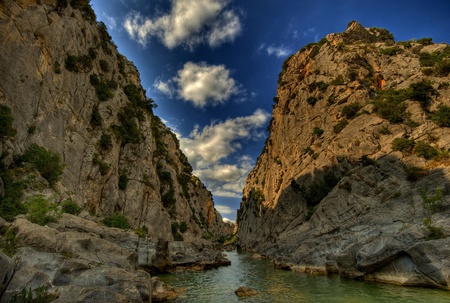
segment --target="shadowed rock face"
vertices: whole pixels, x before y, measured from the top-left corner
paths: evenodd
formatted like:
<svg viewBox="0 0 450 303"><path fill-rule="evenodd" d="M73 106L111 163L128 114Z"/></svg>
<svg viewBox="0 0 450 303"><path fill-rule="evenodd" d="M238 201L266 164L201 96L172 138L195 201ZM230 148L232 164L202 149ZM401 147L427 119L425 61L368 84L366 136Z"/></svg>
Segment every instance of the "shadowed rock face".
<svg viewBox="0 0 450 303"><path fill-rule="evenodd" d="M420 60L424 53L448 53L448 44L395 43L389 31L375 28L365 28L356 22L351 22L344 33L330 34L319 43L306 46L286 60L280 73L269 137L255 167L247 178L243 199L238 215L238 246L275 258L278 267L317 274L338 273L343 276L406 285L423 285L448 289L450 260L447 254L449 229L450 174L448 156L450 128L441 126L434 117L441 105L450 106L449 75L436 72L437 68L425 75ZM406 95L401 101L400 119L396 120L391 115L397 108L385 100L393 100L387 93L392 91ZM397 146L399 137L414 140L413 147L407 152ZM423 97L417 99L416 88L421 85L428 87ZM419 152L424 145L438 153L431 156ZM434 196L439 205L431 211L424 201L431 201Z"/></svg>

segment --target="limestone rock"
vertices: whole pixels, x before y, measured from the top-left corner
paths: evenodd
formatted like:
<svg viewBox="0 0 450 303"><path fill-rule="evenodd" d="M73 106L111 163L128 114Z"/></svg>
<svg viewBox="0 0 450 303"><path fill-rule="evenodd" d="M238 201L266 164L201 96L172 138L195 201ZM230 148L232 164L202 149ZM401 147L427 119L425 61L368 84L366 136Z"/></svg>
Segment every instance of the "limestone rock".
<svg viewBox="0 0 450 303"><path fill-rule="evenodd" d="M91 20L86 13L57 1L21 1L5 0L0 7L0 40L8 42L0 44L0 73L3 79L0 89L0 103L11 108L16 136L2 140L0 154L8 170L14 158L20 155L32 144L37 144L60 155L64 165L64 170L54 192L58 200L71 199L84 209L101 218L117 212L126 216L133 228L145 228L150 236L169 241L173 240L171 224L185 222L187 230L183 236L187 242L211 233L218 238L229 235L219 213L215 210L211 194L200 181L192 175L192 168L179 147L179 143L175 136L153 113L140 82L140 76L135 66L120 54L104 28ZM120 131L124 123L136 131L135 140L125 137ZM109 83L107 97L98 94L96 85ZM121 112L132 107L135 115L125 122ZM27 189L30 195L42 192L32 184ZM38 171L31 171L24 178L32 175L40 177ZM109 138L105 146L102 139ZM0 181L0 197L3 192Z"/></svg>
<svg viewBox="0 0 450 303"><path fill-rule="evenodd" d="M387 29L365 28L357 22L351 22L344 33L331 34L315 45L308 45L286 60L280 73L269 137L256 165L247 178L242 202L238 214L237 246L273 258L277 267L315 274L337 273L346 277L406 285L420 285L448 289L448 244L450 209L450 171L448 157L450 131L449 127L440 127L430 119L441 105L450 106L450 91L444 83L450 82L450 76L423 75L418 53L441 51L449 47L445 43L428 46L412 42L411 48L395 42ZM411 96L402 101L406 113L404 121L391 122L377 111L373 100L387 90L412 90L417 83L430 84L437 93L428 94L426 107ZM409 153L394 150L393 141L400 138L408 138L442 154L441 158L432 159L424 157L416 149ZM424 207L424 201L433 197L441 204L431 212Z"/></svg>
<svg viewBox="0 0 450 303"><path fill-rule="evenodd" d="M239 297L244 297L253 296L258 294L258 292L248 287L242 286L235 290L235 294Z"/></svg>

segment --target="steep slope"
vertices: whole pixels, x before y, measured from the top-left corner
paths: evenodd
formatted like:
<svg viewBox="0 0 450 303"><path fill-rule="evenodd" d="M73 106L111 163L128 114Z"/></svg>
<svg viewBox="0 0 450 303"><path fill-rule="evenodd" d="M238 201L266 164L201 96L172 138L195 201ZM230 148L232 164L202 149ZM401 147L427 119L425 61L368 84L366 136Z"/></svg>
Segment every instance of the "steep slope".
<svg viewBox="0 0 450 303"><path fill-rule="evenodd" d="M319 42L308 45L286 60L280 73L269 137L255 167L247 178L243 200L237 217L238 227L237 239L239 246L274 258L281 267L323 274L337 272L344 276L407 285L423 285L448 288L450 268L449 212L450 198L449 183L450 113L450 47L446 44L433 44L430 39L395 43L392 35L386 29L364 28L357 22L350 22L345 33L331 34Z"/></svg>
<svg viewBox="0 0 450 303"><path fill-rule="evenodd" d="M97 23L88 1L15 1L7 0L0 3L0 71L2 79L0 86L0 101L3 117L12 116L12 133L1 135L0 152L4 169L19 178L26 179L39 174L29 166L14 160L36 146L44 147L48 151L59 155L64 166L62 175L38 179L35 183L27 186L25 197L39 193L54 194L57 203L67 199L74 201L98 220L115 212L127 216L132 228L141 228L148 231L148 235L168 240L180 239L181 234L172 228L173 223L183 226L183 236L186 241L202 237L217 238L224 235L222 218L214 208L211 194L192 172L192 168L181 151L176 137L153 113L154 101L146 98L140 83L139 74L135 66L119 53L102 23ZM5 187L12 186L4 179Z"/></svg>

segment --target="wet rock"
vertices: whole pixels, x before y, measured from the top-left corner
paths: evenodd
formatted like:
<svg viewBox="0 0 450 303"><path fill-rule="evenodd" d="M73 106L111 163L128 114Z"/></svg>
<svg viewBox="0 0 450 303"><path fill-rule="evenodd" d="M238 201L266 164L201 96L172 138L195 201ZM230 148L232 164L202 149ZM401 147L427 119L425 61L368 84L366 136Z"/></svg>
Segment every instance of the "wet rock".
<svg viewBox="0 0 450 303"><path fill-rule="evenodd" d="M259 293L254 290L248 287L242 286L235 290L235 294L239 297L245 297L257 295Z"/></svg>
<svg viewBox="0 0 450 303"><path fill-rule="evenodd" d="M182 294L185 290L183 289L176 289L172 287L161 281L159 277L152 277L151 281L152 283L152 302L163 302L173 300L175 299Z"/></svg>

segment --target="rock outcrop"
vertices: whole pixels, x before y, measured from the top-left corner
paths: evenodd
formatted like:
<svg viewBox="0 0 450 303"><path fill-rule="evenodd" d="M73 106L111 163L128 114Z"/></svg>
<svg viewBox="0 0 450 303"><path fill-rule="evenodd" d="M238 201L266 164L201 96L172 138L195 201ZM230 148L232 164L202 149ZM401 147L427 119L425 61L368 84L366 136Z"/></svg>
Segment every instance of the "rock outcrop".
<svg viewBox="0 0 450 303"><path fill-rule="evenodd" d="M239 246L273 258L277 267L316 274L338 273L347 277L406 285L419 285L449 289L450 259L448 254L450 229L450 170L449 166L450 130L448 122L450 105L450 47L446 44L435 44L429 39L395 43L392 34L383 29L362 27L358 22L351 22L344 33L330 34L319 42L306 46L285 61L279 80L269 137L255 167L247 178L243 200L237 217L238 223L237 242Z"/></svg>
<svg viewBox="0 0 450 303"><path fill-rule="evenodd" d="M145 227L150 235L168 240L173 239L171 224L175 222L187 224L187 230L183 237L188 240L212 234L217 238L224 235L222 218L215 209L211 194L192 173L192 169L185 156L180 150L177 138L152 112L153 100L147 98L141 86L138 72L134 65L118 53L104 25L95 21L95 15L87 1L72 1L70 5L63 6L64 1L18 1L6 0L0 7L0 72L2 79L0 86L0 104L11 109L15 135L3 137L0 154L5 168L11 168L14 159L24 153L29 146L36 144L54 152L61 157L64 167L60 182L54 184L60 200L70 198L93 215L103 217L118 212L126 216L133 228Z"/></svg>
<svg viewBox="0 0 450 303"><path fill-rule="evenodd" d="M151 298L150 272L169 270L176 267L203 268L226 265L221 253L214 244L204 238L215 240L228 236L230 229L216 209L211 194L197 177L192 174L192 168L179 146L177 138L152 111L156 105L141 86L139 73L134 65L119 53L104 24L97 21L88 0L6 0L0 2L0 146L0 247L3 252L13 257L16 263L2 253L0 257L0 298L4 303L22 291L32 290L34 295L48 287L48 294L59 298L56 302L101 302L139 302ZM108 226L120 226L125 230L103 226L108 221Z"/></svg>

